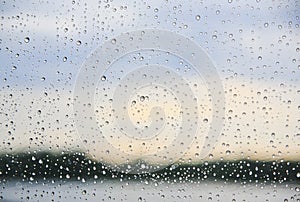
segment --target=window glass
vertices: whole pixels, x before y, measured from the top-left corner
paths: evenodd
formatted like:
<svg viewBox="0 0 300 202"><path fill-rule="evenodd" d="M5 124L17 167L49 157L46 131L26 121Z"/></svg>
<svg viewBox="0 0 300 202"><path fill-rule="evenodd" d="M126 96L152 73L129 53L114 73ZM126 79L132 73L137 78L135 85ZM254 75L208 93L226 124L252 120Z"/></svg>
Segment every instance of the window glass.
<svg viewBox="0 0 300 202"><path fill-rule="evenodd" d="M300 80L300 46L299 23L300 6L298 1L244 1L240 0L216 1L181 0L143 1L104 0L98 1L63 0L59 1L1 1L0 28L0 185L0 198L5 201L198 201L300 201Z"/></svg>

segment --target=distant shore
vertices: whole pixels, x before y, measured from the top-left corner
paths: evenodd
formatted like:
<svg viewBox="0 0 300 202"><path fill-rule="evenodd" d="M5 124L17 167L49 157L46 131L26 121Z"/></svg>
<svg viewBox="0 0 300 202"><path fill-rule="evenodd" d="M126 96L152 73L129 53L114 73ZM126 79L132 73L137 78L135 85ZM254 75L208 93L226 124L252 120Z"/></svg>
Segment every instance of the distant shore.
<svg viewBox="0 0 300 202"><path fill-rule="evenodd" d="M108 167L101 163L89 158L83 153L79 152L54 154L45 152L27 153L5 154L0 155L0 181L16 180L29 181L46 181L54 179L79 181L86 180L101 180L105 179L128 180L139 180L144 179L157 180L161 180L173 183L176 182L193 182L207 180L256 183L257 182L273 183L282 182L300 182L300 162L282 161L252 161L248 160L226 161L209 162L193 165L182 165L178 164L167 167L153 173L135 174L131 174L119 172Z"/></svg>

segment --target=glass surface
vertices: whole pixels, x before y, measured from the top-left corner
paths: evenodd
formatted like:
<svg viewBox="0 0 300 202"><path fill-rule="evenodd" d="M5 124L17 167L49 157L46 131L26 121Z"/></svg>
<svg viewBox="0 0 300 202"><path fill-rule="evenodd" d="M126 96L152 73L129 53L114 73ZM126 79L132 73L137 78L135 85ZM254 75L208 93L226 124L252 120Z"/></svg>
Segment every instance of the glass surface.
<svg viewBox="0 0 300 202"><path fill-rule="evenodd" d="M191 0L187 1L132 1L110 0L92 1L65 0L61 1L0 1L0 138L0 199L4 201L215 201L300 201L300 6L299 1L244 1L240 0L214 1Z"/></svg>

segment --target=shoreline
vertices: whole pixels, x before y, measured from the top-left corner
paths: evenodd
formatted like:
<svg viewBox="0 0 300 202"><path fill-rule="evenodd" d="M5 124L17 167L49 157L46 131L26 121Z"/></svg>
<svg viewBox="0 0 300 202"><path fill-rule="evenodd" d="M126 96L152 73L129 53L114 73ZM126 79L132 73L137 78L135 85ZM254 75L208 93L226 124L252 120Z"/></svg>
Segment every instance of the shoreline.
<svg viewBox="0 0 300 202"><path fill-rule="evenodd" d="M0 181L20 180L25 181L47 180L56 179L68 181L97 180L121 180L137 180L150 179L156 181L183 182L196 181L207 181L211 180L218 181L258 183L263 182L267 183L300 182L300 161L256 161L246 160L224 161L206 162L199 164L174 164L152 173L132 174L113 170L108 166L87 157L84 153L78 152L56 154L48 152L38 152L36 153L26 153L4 154L0 155Z"/></svg>

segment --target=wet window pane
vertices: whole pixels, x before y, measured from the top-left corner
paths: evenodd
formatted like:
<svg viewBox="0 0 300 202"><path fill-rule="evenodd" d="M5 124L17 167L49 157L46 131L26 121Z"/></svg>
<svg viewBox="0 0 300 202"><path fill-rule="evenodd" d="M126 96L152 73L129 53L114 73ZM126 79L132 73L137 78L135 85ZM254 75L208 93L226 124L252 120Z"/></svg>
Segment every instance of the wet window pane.
<svg viewBox="0 0 300 202"><path fill-rule="evenodd" d="M0 28L0 185L0 199L6 201L218 201L300 201L300 35L300 5L298 1L244 1L240 0L216 1L124 1L112 0L90 1L68 0L64 1L1 1Z"/></svg>

